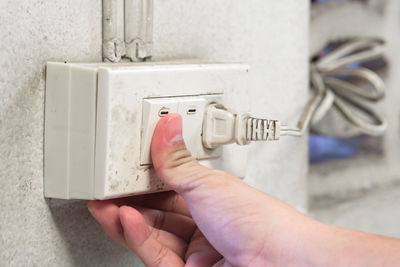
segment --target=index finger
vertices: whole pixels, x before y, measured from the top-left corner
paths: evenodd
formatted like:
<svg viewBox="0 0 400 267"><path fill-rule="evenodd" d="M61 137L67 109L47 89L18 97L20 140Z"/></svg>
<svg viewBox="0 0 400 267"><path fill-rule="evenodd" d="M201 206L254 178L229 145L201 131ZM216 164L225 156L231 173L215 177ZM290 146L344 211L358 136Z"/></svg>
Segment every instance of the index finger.
<svg viewBox="0 0 400 267"><path fill-rule="evenodd" d="M180 195L173 191L166 192L156 193L146 195L138 196L134 196L123 199L123 202L128 205L135 205L153 209L161 210L163 211L177 213L191 218L191 215L185 201Z"/></svg>

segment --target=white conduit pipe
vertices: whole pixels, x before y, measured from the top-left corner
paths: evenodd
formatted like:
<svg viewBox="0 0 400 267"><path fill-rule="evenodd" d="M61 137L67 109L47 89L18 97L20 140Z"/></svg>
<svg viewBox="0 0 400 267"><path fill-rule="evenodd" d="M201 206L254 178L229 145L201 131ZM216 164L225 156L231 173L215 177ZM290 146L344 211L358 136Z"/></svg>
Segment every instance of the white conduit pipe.
<svg viewBox="0 0 400 267"><path fill-rule="evenodd" d="M103 0L103 61L118 62L125 58L131 61L142 61L151 58L153 42L153 0Z"/></svg>
<svg viewBox="0 0 400 267"><path fill-rule="evenodd" d="M144 60L151 57L152 53L153 39L153 0L125 0L125 34L126 56L132 61L137 61Z"/></svg>
<svg viewBox="0 0 400 267"><path fill-rule="evenodd" d="M103 43L103 61L119 62L125 53L124 50L124 42L123 37L119 36L120 29L119 28L121 24L118 21L118 9L119 1L111 0L103 0L103 4L102 8L103 12L103 37L102 35Z"/></svg>

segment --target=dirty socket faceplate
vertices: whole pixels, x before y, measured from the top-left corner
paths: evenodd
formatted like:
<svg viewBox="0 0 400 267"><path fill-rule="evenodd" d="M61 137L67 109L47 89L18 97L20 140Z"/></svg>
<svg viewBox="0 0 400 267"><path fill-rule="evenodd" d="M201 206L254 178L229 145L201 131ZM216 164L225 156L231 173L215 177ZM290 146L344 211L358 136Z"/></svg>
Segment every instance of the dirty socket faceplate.
<svg viewBox="0 0 400 267"><path fill-rule="evenodd" d="M91 64L65 63L48 63L46 79L45 144L45 197L72 199L106 199L165 190L165 186L155 175L150 166L141 164L142 112L144 99L197 96L206 95L219 95L224 104L243 112L248 112L248 66L243 64L231 64L192 62L169 62L159 63L150 62L133 64L115 64L95 63ZM247 147L228 146L221 149L221 158L208 160L200 160L202 164L215 168L226 170L238 176L244 176L247 152ZM189 112L190 105L184 111Z"/></svg>

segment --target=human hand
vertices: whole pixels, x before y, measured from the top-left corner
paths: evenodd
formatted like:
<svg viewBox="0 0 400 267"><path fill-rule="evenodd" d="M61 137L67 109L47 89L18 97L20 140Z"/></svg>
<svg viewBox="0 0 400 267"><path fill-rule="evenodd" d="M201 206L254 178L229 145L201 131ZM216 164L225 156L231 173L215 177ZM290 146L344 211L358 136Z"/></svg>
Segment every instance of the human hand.
<svg viewBox="0 0 400 267"><path fill-rule="evenodd" d="M296 260L295 253L301 245L296 241L301 236L306 234L310 220L282 202L247 185L239 179L227 173L209 169L199 164L186 149L182 136L182 122L179 115L171 114L160 120L154 133L151 151L154 167L159 178L174 191L107 201L88 201L89 210L109 236L138 255L146 265L151 266L224 266L259 266L283 264Z"/></svg>

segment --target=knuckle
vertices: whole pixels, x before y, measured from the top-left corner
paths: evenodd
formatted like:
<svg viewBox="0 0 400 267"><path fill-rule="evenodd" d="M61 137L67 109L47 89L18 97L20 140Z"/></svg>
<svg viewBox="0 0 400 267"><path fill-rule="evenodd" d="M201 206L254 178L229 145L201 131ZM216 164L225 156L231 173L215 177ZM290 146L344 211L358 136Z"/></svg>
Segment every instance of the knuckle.
<svg viewBox="0 0 400 267"><path fill-rule="evenodd" d="M178 191L181 193L186 193L193 190L204 187L224 187L228 185L231 181L231 180L228 174L221 171L214 170L206 168L197 169L194 171L186 173L186 177L180 185Z"/></svg>
<svg viewBox="0 0 400 267"><path fill-rule="evenodd" d="M192 156L190 152L184 147L177 150L172 151L167 157L166 163L167 163L165 167L168 168L174 168L193 162L195 162L195 160Z"/></svg>
<svg viewBox="0 0 400 267"><path fill-rule="evenodd" d="M149 233L149 235L148 240L150 237L155 239L158 240L160 233L160 232L157 228L153 227L148 227L150 228Z"/></svg>
<svg viewBox="0 0 400 267"><path fill-rule="evenodd" d="M154 218L153 222L154 228L161 229L163 226L165 222L165 216L164 212L160 211L157 211Z"/></svg>
<svg viewBox="0 0 400 267"><path fill-rule="evenodd" d="M168 253L168 249L165 247L161 245L159 249L157 251L154 259L151 265L152 266L160 266L162 263L164 259L167 255Z"/></svg>
<svg viewBox="0 0 400 267"><path fill-rule="evenodd" d="M177 194L175 194L172 199L170 203L169 209L167 211L171 212L175 211L178 204L179 198L181 197Z"/></svg>

